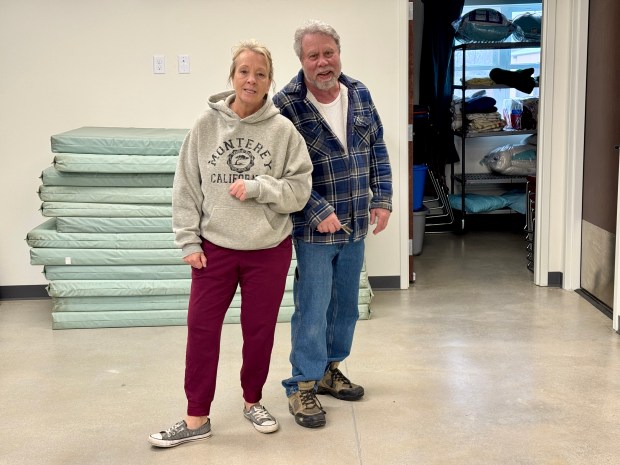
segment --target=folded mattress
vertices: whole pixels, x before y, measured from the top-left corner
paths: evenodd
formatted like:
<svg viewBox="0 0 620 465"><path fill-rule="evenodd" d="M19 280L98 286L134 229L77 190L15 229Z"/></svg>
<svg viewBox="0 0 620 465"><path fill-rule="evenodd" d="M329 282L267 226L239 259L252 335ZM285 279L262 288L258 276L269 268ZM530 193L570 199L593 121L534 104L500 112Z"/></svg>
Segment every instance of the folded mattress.
<svg viewBox="0 0 620 465"><path fill-rule="evenodd" d="M137 327L160 326L181 326L186 325L187 319L187 310L179 310L133 311L112 311L89 313L91 312L79 312L75 313L65 312L52 312L52 329L78 329L101 328Z"/></svg>
<svg viewBox="0 0 620 465"><path fill-rule="evenodd" d="M189 129L155 128L100 127L82 127L51 136L51 147L53 152L105 154L154 155L177 155L187 133Z"/></svg>
<svg viewBox="0 0 620 465"><path fill-rule="evenodd" d="M145 217L133 218L129 217L119 218L95 217L59 217L55 218L58 232L73 233L127 233L168 232L172 232L172 221L171 217Z"/></svg>
<svg viewBox="0 0 620 465"><path fill-rule="evenodd" d="M50 297L94 296L149 295L185 295L190 293L191 279L160 279L158 280L63 280L51 281L47 287L47 291ZM293 286L293 276L288 276L286 280L286 289L292 290Z"/></svg>
<svg viewBox="0 0 620 465"><path fill-rule="evenodd" d="M190 279L165 279L160 280L62 280L50 282L47 288L48 294L52 297L93 296L145 295L184 295L189 294L191 282Z"/></svg>
<svg viewBox="0 0 620 465"><path fill-rule="evenodd" d="M58 171L65 172L96 173L175 173L178 156L167 156L163 157L155 156L111 155L104 156L92 154L82 154L60 153L54 157L54 166Z"/></svg>
<svg viewBox="0 0 620 465"><path fill-rule="evenodd" d="M105 173L93 172L89 173L73 172L64 172L60 171L53 166L51 166L42 171L40 178L44 186L83 186L94 187L98 186L119 187L173 187L174 174L170 173Z"/></svg>
<svg viewBox="0 0 620 465"><path fill-rule="evenodd" d="M50 281L61 280L135 280L144 279L148 280L167 279L191 279L191 267L184 265L81 265L54 265L44 266L43 271L45 278Z"/></svg>
<svg viewBox="0 0 620 465"><path fill-rule="evenodd" d="M42 202L41 209L42 215L46 217L69 217L73 216L84 217L104 217L108 218L135 217L172 217L172 204L117 204L95 203L61 202Z"/></svg>
<svg viewBox="0 0 620 465"><path fill-rule="evenodd" d="M52 312L52 329L79 329L113 327L167 326L182 326L187 324L187 310L176 309L172 310L119 311L85 312ZM295 307L281 306L278 316L278 322L288 322L291 318ZM240 310L231 308L227 313L223 323L240 323ZM371 312L369 305L365 304L359 304L359 319L369 319Z"/></svg>
<svg viewBox="0 0 620 465"><path fill-rule="evenodd" d="M76 297L99 296L126 296L190 295L191 279L186 279L151 279L105 280L101 279L91 280L54 280L49 283L47 290L50 297ZM286 277L285 291L292 291L294 278L292 275ZM366 295L370 297L371 293L365 292L370 290L360 290L360 295Z"/></svg>
<svg viewBox="0 0 620 465"><path fill-rule="evenodd" d="M51 218L29 232L26 238L27 243L30 247L43 248L75 248L98 249L148 249L152 248L167 249L176 248L174 242L174 233L170 232L166 233L70 233L58 232L56 226L56 218Z"/></svg>
<svg viewBox="0 0 620 465"><path fill-rule="evenodd" d="M143 279L187 279L191 278L191 267L185 264L181 265L152 265L50 265L44 266L43 272L45 276L49 281L58 280L90 280L105 279L123 280L132 279L136 280ZM289 267L288 275L292 276L297 262L293 259Z"/></svg>
<svg viewBox="0 0 620 465"><path fill-rule="evenodd" d="M148 295L128 296L106 296L52 297L52 312L86 312L109 311L124 311L131 310L135 311L148 310L156 310L187 309L189 297L189 294L185 295L162 295L152 296Z"/></svg>
<svg viewBox="0 0 620 465"><path fill-rule="evenodd" d="M165 295L147 296L143 295L129 296L63 297L56 297L52 298L53 303L52 308L52 312L88 312L111 311L132 311L155 310L187 310L189 301L189 294L185 295ZM292 289L289 291L285 291L281 306L294 306ZM231 303L230 308L241 308L241 297L238 289Z"/></svg>
<svg viewBox="0 0 620 465"><path fill-rule="evenodd" d="M181 249L79 249L57 248L30 248L30 264L35 265L146 265L152 264L159 265L174 265L183 264Z"/></svg>
<svg viewBox="0 0 620 465"><path fill-rule="evenodd" d="M51 186L41 185L39 188L39 197L42 201L53 202L95 203L112 204L172 204L172 188L166 187L106 187L66 186Z"/></svg>
<svg viewBox="0 0 620 465"><path fill-rule="evenodd" d="M62 297L52 297L52 312L88 312L133 310L131 311L154 310L188 309L189 294L183 295L141 295L119 296L84 296ZM372 299L372 291L368 289L361 289L359 295L359 305L369 305ZM293 290L285 290L281 306L294 306ZM232 308L239 308L241 304L241 296L237 289L230 306Z"/></svg>

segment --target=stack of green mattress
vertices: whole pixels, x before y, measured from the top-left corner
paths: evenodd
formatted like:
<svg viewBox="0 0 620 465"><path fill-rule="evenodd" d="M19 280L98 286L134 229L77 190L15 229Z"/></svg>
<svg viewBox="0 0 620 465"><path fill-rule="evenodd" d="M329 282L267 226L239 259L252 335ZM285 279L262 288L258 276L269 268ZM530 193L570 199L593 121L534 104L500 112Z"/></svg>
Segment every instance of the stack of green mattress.
<svg viewBox="0 0 620 465"><path fill-rule="evenodd" d="M190 285L190 267L183 262L180 250L175 247L171 221L172 210L171 201L173 180L179 151L187 129L168 129L83 127L50 137L54 164L43 171L39 195L42 201L42 214L49 219L28 233L27 242L31 249L31 265L42 265L45 276L49 283L47 290L52 299L52 325L53 329L112 327L185 325ZM293 256L278 321L289 321L293 312L292 281L296 263ZM365 268L360 278L359 312L362 319L369 319L372 294ZM240 294L238 289L225 320L228 324L240 322Z"/></svg>

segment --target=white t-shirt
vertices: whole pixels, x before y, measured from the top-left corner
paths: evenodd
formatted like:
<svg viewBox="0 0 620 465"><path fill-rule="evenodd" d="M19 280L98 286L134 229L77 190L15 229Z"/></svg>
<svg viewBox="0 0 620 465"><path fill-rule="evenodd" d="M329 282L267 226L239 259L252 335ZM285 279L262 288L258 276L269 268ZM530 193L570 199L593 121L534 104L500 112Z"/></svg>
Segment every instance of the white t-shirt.
<svg viewBox="0 0 620 465"><path fill-rule="evenodd" d="M307 94L309 100L313 103L327 122L347 152L347 132L346 127L348 108L348 90L345 85L340 85L340 93L334 101L326 104L320 103L312 93L309 90Z"/></svg>

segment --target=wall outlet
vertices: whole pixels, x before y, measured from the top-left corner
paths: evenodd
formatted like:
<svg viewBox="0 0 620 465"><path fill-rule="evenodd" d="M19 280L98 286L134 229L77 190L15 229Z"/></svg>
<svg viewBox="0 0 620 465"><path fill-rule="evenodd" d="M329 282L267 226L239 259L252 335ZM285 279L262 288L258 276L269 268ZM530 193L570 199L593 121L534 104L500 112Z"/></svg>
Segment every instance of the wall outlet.
<svg viewBox="0 0 620 465"><path fill-rule="evenodd" d="M190 64L189 55L179 55L177 56L178 62L178 73L181 74L189 74L190 72Z"/></svg>
<svg viewBox="0 0 620 465"><path fill-rule="evenodd" d="M153 73L156 74L165 74L165 56L163 55L153 55Z"/></svg>

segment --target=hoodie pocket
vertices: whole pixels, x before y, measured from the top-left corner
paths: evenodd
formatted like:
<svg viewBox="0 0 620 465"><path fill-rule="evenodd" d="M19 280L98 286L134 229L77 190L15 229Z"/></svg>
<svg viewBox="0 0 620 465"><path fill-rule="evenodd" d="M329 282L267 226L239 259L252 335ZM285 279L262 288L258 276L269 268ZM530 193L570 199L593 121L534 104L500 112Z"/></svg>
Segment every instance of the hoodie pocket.
<svg viewBox="0 0 620 465"><path fill-rule="evenodd" d="M212 212L211 217L206 226L206 233L207 237L211 237L213 242L220 244L226 244L225 247L244 249L264 248L264 244L273 242L275 235L275 230L265 215L262 205L256 204L249 208L214 208Z"/></svg>

